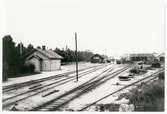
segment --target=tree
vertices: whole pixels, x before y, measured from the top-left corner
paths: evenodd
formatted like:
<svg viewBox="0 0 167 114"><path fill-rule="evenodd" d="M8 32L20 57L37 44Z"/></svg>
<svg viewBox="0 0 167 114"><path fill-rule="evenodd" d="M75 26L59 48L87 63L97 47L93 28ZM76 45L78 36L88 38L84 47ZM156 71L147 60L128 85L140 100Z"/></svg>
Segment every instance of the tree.
<svg viewBox="0 0 167 114"><path fill-rule="evenodd" d="M30 43L27 47L26 52L27 53L31 52L34 48L35 47L31 44Z"/></svg>
<svg viewBox="0 0 167 114"><path fill-rule="evenodd" d="M76 57L75 53L76 52L70 49L66 46L66 49L65 50L63 49L56 48L54 51L63 57L62 63L63 62L67 62L65 63L70 62L75 62L76 60L75 56ZM78 61L83 61L88 62L93 55L94 55L93 52L89 51L78 51L77 55L78 53Z"/></svg>
<svg viewBox="0 0 167 114"><path fill-rule="evenodd" d="M10 35L7 35L3 37L3 81L7 80L7 76L8 77L15 74L17 70L17 67L16 67L18 63L17 63L19 60L17 51L15 47L15 43Z"/></svg>
<svg viewBox="0 0 167 114"><path fill-rule="evenodd" d="M26 54L26 47L24 47L23 43L19 43L16 47L17 51L17 54L18 52L20 56L22 56Z"/></svg>
<svg viewBox="0 0 167 114"><path fill-rule="evenodd" d="M22 45L24 44L20 43L16 46L15 47L15 42L14 42L12 37L9 35L7 35L3 37L3 81L6 81L8 77L15 77L21 74L29 73L33 73L34 71L34 66L30 64L29 65L25 64L25 60L24 55L28 53L32 50L34 49L32 44L29 44L27 48Z"/></svg>

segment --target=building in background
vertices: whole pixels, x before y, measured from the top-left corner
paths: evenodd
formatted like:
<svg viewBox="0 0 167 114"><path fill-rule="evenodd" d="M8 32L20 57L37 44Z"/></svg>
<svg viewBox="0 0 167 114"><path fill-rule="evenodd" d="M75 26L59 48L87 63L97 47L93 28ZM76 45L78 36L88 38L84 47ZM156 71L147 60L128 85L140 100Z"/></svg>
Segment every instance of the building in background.
<svg viewBox="0 0 167 114"><path fill-rule="evenodd" d="M138 53L136 54L129 54L129 56L128 56L130 61L151 61L149 62L154 61L155 57L152 53Z"/></svg>
<svg viewBox="0 0 167 114"><path fill-rule="evenodd" d="M98 54L93 55L90 59L91 63L104 63L104 57Z"/></svg>

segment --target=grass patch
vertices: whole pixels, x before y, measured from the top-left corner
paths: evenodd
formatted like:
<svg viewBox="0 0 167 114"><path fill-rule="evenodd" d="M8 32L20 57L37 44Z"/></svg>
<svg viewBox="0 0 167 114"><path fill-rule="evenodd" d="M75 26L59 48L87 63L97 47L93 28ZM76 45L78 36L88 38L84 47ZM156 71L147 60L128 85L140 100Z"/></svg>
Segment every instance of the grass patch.
<svg viewBox="0 0 167 114"><path fill-rule="evenodd" d="M128 93L123 93L119 95L117 100L121 100L123 98L129 99L129 104L134 104L135 106L135 111L164 111L164 96L165 92L164 87L165 86L164 83L165 83L164 80L165 76L164 72L163 72L158 75L159 79L158 80L154 80L154 81L148 84L144 83L138 85L137 88L135 88L131 90L130 89Z"/></svg>
<svg viewBox="0 0 167 114"><path fill-rule="evenodd" d="M129 99L129 104L134 104L135 106L135 111L164 111L164 80L160 79L155 81L154 81L150 84L141 86L141 88L140 89L136 88L131 90L130 93L124 93L119 96L118 99L120 99L124 97Z"/></svg>
<svg viewBox="0 0 167 114"><path fill-rule="evenodd" d="M96 105L96 110L94 111L100 111L101 112L108 111L112 112L113 111L119 111L119 108L120 104L115 104L112 103L108 104L100 104Z"/></svg>

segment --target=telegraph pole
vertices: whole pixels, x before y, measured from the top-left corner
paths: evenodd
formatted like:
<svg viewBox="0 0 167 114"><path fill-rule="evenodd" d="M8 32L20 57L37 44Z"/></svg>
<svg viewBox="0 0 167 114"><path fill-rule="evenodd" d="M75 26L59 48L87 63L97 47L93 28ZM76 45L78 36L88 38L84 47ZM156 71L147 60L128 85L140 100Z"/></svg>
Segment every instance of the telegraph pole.
<svg viewBox="0 0 167 114"><path fill-rule="evenodd" d="M166 7L167 9L165 2L164 5L164 48L166 48L166 43L165 45L166 41Z"/></svg>
<svg viewBox="0 0 167 114"><path fill-rule="evenodd" d="M76 52L75 50L76 60L76 80L78 83L78 60L77 47L77 33L75 31L75 44Z"/></svg>

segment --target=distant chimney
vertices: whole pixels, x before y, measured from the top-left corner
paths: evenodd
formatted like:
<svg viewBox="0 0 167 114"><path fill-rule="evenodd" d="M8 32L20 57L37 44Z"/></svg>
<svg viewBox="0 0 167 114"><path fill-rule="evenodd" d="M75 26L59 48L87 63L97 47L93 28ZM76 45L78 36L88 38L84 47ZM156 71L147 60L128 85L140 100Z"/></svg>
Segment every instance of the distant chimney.
<svg viewBox="0 0 167 114"><path fill-rule="evenodd" d="M42 50L46 50L46 47L44 46L42 46Z"/></svg>

